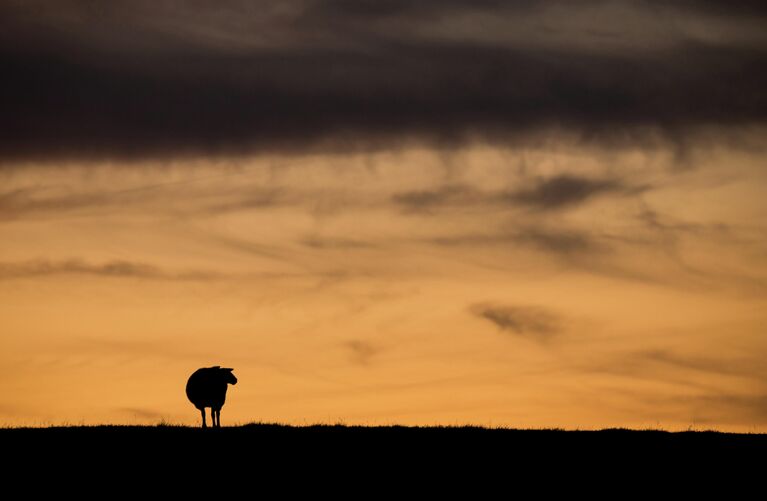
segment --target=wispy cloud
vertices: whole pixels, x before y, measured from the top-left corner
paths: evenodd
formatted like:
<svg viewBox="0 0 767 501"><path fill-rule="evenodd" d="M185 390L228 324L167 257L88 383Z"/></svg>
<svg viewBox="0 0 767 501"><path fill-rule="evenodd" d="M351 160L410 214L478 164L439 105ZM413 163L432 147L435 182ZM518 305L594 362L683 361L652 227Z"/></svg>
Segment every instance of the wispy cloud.
<svg viewBox="0 0 767 501"><path fill-rule="evenodd" d="M477 246L481 247L496 246L520 246L542 251L555 256L565 258L574 258L580 255L602 255L611 252L609 241L596 235L580 230L550 225L544 226L523 226L500 229L494 232L480 233L460 233L454 235L430 238L428 242L435 245L448 247L459 246Z"/></svg>
<svg viewBox="0 0 767 501"><path fill-rule="evenodd" d="M395 193L392 197L392 201L403 208L406 212L421 213L428 213L435 209L455 207L478 206L497 203L499 199L497 193L482 191L465 184L450 184L433 189L410 191Z"/></svg>
<svg viewBox="0 0 767 501"><path fill-rule="evenodd" d="M519 243L526 244L547 252L562 255L571 255L577 253L603 253L609 250L609 246L597 237L582 231L563 229L556 229L527 227L519 230L513 235L514 240Z"/></svg>
<svg viewBox="0 0 767 501"><path fill-rule="evenodd" d="M561 316L545 308L537 306L515 305L503 305L488 303L477 303L470 306L469 310L473 314L492 323L501 331L541 342L548 341L563 330L563 320Z"/></svg>
<svg viewBox="0 0 767 501"><path fill-rule="evenodd" d="M374 247L373 243L367 241L347 238L327 237L311 235L300 240L301 244L307 247L320 250L325 249L364 249Z"/></svg>
<svg viewBox="0 0 767 501"><path fill-rule="evenodd" d="M201 209L201 212L213 214L255 209L264 209L296 202L296 196L288 193L286 190L277 188L246 188L248 189L227 196L225 201L219 201L208 204Z"/></svg>
<svg viewBox="0 0 767 501"><path fill-rule="evenodd" d="M716 376L732 376L749 378L762 382L767 385L767 370L763 366L759 357L724 355L717 357L706 355L698 355L680 352L668 349L646 349L624 354L616 355L611 362L599 366L601 370L613 370L620 373L645 376L664 377L675 371L683 373L705 373Z"/></svg>
<svg viewBox="0 0 767 501"><path fill-rule="evenodd" d="M636 217L649 230L655 232L655 239L654 244L661 240L668 244L672 244L678 240L680 236L690 235L713 239L735 239L740 238L732 224L728 224L721 222L705 223L676 220L667 214L662 214L658 211L651 208L643 203L643 208Z"/></svg>
<svg viewBox="0 0 767 501"><path fill-rule="evenodd" d="M54 275L81 274L105 277L128 278L137 278L161 280L209 280L223 277L220 273L202 270L171 271L145 263L120 260L115 260L98 263L90 263L79 258L59 261L39 260L33 260L21 262L0 262L0 280L49 276Z"/></svg>
<svg viewBox="0 0 767 501"><path fill-rule="evenodd" d="M509 193L507 198L514 203L542 210L553 210L580 204L598 195L610 193L625 193L629 190L635 193L636 189L630 190L622 183L614 179L593 179L568 175L561 175L541 180L531 187Z"/></svg>
<svg viewBox="0 0 767 501"><path fill-rule="evenodd" d="M527 208L544 211L568 208L582 204L599 195L635 195L649 188L645 186L632 186L613 178L591 178L567 174L563 174L543 179L537 179L532 182L520 181L527 186L517 188L496 190L482 190L467 184L450 184L433 189L402 192L392 195L392 201L408 212L419 213L430 213L439 209L461 208L512 207Z"/></svg>
<svg viewBox="0 0 767 501"><path fill-rule="evenodd" d="M767 393L748 394L744 392L715 392L711 394L689 397L680 397L681 401L690 406L692 415L695 420L702 423L732 423L750 425L760 425L767 424Z"/></svg>
<svg viewBox="0 0 767 501"><path fill-rule="evenodd" d="M359 365L369 365L371 358L380 353L380 349L369 342L363 340L355 339L347 342L343 345L351 352L352 360Z"/></svg>
<svg viewBox="0 0 767 501"><path fill-rule="evenodd" d="M120 202L125 202L125 196L118 193L56 193L49 189L34 187L16 189L0 194L0 219L14 219L24 216L34 215L53 216L91 208L99 208L103 210L107 207Z"/></svg>
<svg viewBox="0 0 767 501"><path fill-rule="evenodd" d="M164 415L156 410L140 407L121 407L114 410L118 413L143 420L160 420Z"/></svg>

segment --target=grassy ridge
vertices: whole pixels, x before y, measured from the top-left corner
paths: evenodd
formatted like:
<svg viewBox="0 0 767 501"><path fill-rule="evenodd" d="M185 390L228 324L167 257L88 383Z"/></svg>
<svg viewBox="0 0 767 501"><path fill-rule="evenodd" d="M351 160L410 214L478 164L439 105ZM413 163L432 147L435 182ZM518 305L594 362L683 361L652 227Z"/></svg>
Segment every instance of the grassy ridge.
<svg viewBox="0 0 767 501"><path fill-rule="evenodd" d="M0 429L0 440L6 449L21 452L31 447L79 452L109 448L128 454L143 448L161 446L171 451L199 450L242 452L243 448L250 446L278 457L290 448L310 455L320 449L334 453L355 453L376 449L380 455L405 453L432 455L437 459L447 456L458 456L462 453L479 454L503 454L510 451L530 457L547 455L594 457L606 456L689 456L719 454L767 454L767 434L739 434L710 431L669 432L657 430L608 429L599 431L529 430L475 427L454 427L356 426L334 425L294 426L274 424L250 424L217 429L170 425L144 426L88 426Z"/></svg>
<svg viewBox="0 0 767 501"><path fill-rule="evenodd" d="M251 424L217 429L204 429L182 426L97 426L0 429L0 438L6 475L13 477L14 468L24 471L32 464L36 470L72 479L88 475L124 484L127 478L138 478L141 482L167 483L172 472L184 472L184 486L189 486L189 478L225 478L229 482L254 481L278 484L282 488L339 482L370 485L456 483L499 482L510 477L516 482L540 482L553 488L566 478L580 482L595 478L653 479L659 482L687 482L683 472L692 471L698 479L721 479L723 471L735 469L745 476L751 470L763 471L767 453L767 435L696 432L637 431L620 429L587 431L491 429L478 427L324 426L287 426L272 424Z"/></svg>

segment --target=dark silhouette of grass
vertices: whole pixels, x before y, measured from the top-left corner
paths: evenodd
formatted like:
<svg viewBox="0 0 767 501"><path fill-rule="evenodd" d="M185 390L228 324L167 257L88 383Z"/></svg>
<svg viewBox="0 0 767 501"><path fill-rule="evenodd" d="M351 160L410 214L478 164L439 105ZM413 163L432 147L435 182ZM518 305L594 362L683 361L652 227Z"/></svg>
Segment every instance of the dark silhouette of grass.
<svg viewBox="0 0 767 501"><path fill-rule="evenodd" d="M637 451L654 449L691 451L703 448L724 448L745 451L767 447L767 434L751 433L729 433L714 431L691 431L671 432L657 429L637 430L618 428L594 431L586 430L489 428L477 426L351 426L340 424L322 424L299 426L268 423L254 423L226 427L214 430L162 422L156 425L144 426L122 425L95 425L5 428L0 429L0 438L5 446L24 444L59 444L65 446L74 441L83 445L111 442L117 445L140 444L145 441L164 441L181 444L188 443L202 444L213 443L224 448L235 443L259 442L260 446L294 444L319 445L331 441L338 446L373 445L390 449L404 444L437 447L488 448L492 449L508 446L529 452L546 448L565 450L570 447L590 447L596 450L609 451L628 448Z"/></svg>
<svg viewBox="0 0 767 501"><path fill-rule="evenodd" d="M540 489L565 489L568 483L637 482L637 486L661 482L678 484L689 481L701 486L701 482L723 481L725 472L736 470L747 479L750 471L762 471L767 451L767 434L738 434L709 431L668 432L657 430L610 429L598 431L529 430L464 427L345 426L341 425L290 426L274 424L253 424L215 429L162 424L157 426L86 426L0 429L0 439L7 478L13 478L15 468L78 479L84 475L129 485L133 482L168 483L170 478L184 471L186 489L191 478L203 484L210 478L226 478L226 482L247 484L243 488L254 489L263 482L283 490L330 487L374 490L357 492L359 499L367 499L380 489L400 485L438 486L442 491L454 484L483 486L505 484L508 489L535 481Z"/></svg>

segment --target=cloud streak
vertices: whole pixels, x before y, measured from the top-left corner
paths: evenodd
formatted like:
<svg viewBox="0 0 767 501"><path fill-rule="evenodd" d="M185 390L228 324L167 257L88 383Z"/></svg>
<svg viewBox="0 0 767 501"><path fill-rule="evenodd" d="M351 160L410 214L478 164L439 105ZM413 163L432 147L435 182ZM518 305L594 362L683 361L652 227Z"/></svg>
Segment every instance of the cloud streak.
<svg viewBox="0 0 767 501"><path fill-rule="evenodd" d="M172 272L146 263L121 260L108 261L98 264L76 259L58 261L40 260L33 260L21 262L6 262L0 263L0 280L4 280L41 277L72 274L119 278L136 278L160 280L178 280L187 281L208 280L220 278L220 274L209 271L190 271Z"/></svg>
<svg viewBox="0 0 767 501"><path fill-rule="evenodd" d="M545 211L568 208L583 204L589 200L600 195L624 196L638 194L650 188L646 186L630 186L616 179L608 178L592 178L568 174L560 174L549 178L537 179L529 185L512 189L494 190L481 190L467 184L449 184L430 190L420 190L397 193L392 196L392 201L403 208L406 212L419 213L431 213L439 209L462 208L504 207L517 207Z"/></svg>
<svg viewBox="0 0 767 501"><path fill-rule="evenodd" d="M540 342L545 342L562 331L562 320L560 316L547 309L536 306L510 305L502 305L487 303L478 303L470 306L469 311L478 317L489 321L496 326L499 330Z"/></svg>
<svg viewBox="0 0 767 501"><path fill-rule="evenodd" d="M114 409L117 413L125 415L142 420L159 420L163 418L163 414L155 410L146 408L138 407L122 407Z"/></svg>
<svg viewBox="0 0 767 501"><path fill-rule="evenodd" d="M344 346L350 350L352 359L357 364L365 366L369 365L371 358L379 353L380 349L366 341L355 339L347 342Z"/></svg>
<svg viewBox="0 0 767 501"><path fill-rule="evenodd" d="M333 250L356 249L369 249L377 247L374 243L362 240L343 238L326 237L315 235L310 235L300 240L301 244L307 247L318 250Z"/></svg>
<svg viewBox="0 0 767 501"><path fill-rule="evenodd" d="M521 227L499 232L482 234L474 233L432 238L428 242L442 247L467 246L522 246L547 252L552 255L568 258L580 255L601 255L610 251L611 247L596 236L585 232L566 228L521 226Z"/></svg>
<svg viewBox="0 0 767 501"><path fill-rule="evenodd" d="M499 194L494 192L485 192L465 184L451 184L428 190L422 190L406 191L392 195L391 200L406 212L411 213L431 213L439 209L462 207L479 207L496 204L500 201Z"/></svg>
<svg viewBox="0 0 767 501"><path fill-rule="evenodd" d="M622 193L628 191L620 182L612 179L592 179L570 175L561 175L540 181L530 188L513 192L508 195L512 202L542 210L553 210L576 205L585 202L589 199L601 194L614 193Z"/></svg>
<svg viewBox="0 0 767 501"><path fill-rule="evenodd" d="M751 358L743 357L735 359L730 358L703 356L695 356L680 354L669 350L655 349L631 354L627 359L631 361L631 366L636 367L638 371L652 372L652 365L664 367L668 369L676 369L684 371L694 371L725 376L744 376L767 382L767 373L759 362Z"/></svg>

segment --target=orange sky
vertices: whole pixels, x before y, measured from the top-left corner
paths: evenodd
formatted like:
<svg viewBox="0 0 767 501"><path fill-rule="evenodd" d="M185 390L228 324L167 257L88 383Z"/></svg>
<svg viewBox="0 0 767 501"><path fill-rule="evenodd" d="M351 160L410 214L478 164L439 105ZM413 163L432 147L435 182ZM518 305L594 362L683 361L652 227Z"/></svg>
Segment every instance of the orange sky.
<svg viewBox="0 0 767 501"><path fill-rule="evenodd" d="M224 424L266 421L291 423L460 424L578 428L628 427L699 428L767 432L767 126L767 2L688 1L350 0L91 1L3 0L0 4L0 371L0 425L83 423L197 423L199 415L183 394L186 379L197 367L232 366L239 381L223 411Z"/></svg>
<svg viewBox="0 0 767 501"><path fill-rule="evenodd" d="M554 135L550 140L506 148L475 143L449 150L415 146L366 153L200 157L196 160L17 163L0 170L0 420L2 424L198 422L199 416L183 393L186 378L199 366L234 366L238 380L222 413L224 425L251 421L502 425L516 427L600 428L618 426L767 431L767 200L763 150L702 138L684 148L663 140L642 147L593 145ZM764 131L750 131L752 144L763 145Z"/></svg>

